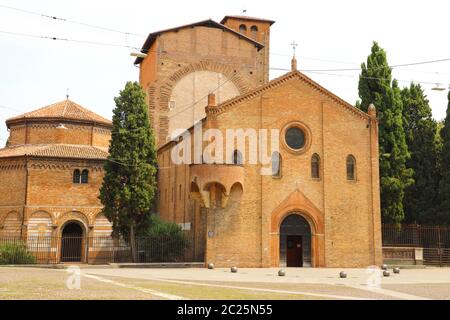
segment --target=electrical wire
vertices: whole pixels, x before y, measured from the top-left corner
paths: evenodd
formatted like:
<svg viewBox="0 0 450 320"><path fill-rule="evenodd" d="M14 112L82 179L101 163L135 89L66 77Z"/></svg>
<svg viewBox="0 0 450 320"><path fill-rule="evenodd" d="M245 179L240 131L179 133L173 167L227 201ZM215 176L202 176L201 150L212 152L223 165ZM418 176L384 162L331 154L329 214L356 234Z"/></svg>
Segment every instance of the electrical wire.
<svg viewBox="0 0 450 320"><path fill-rule="evenodd" d="M126 35L131 35L141 37L146 37L146 35L135 33L119 30L107 27L100 26L69 19L41 13L24 9L9 6L0 4L0 8L11 10L27 14L32 15L38 16L50 19L79 25L86 27L93 28L109 32L118 33Z"/></svg>
<svg viewBox="0 0 450 320"><path fill-rule="evenodd" d="M63 41L86 44L103 46L116 47L130 48L134 50L140 51L144 53L155 52L159 53L161 52L150 50L145 50L141 48L133 46L120 44L116 44L94 41L73 39L39 35L26 33L22 33L10 31L0 30L0 33L18 36L53 40L58 41ZM420 65L437 63L450 61L450 58L442 58L444 59L439 59L423 61L400 64L397 64L389 66L391 69L408 66L415 66ZM334 69L304 69L298 70L304 72L338 72L357 71L361 71L361 68L338 68ZM270 70L283 71L290 71L289 69L272 67L271 66ZM386 67L384 66L377 66L379 67L366 68L366 70L374 70ZM323 59L316 59L319 60L325 60Z"/></svg>
<svg viewBox="0 0 450 320"><path fill-rule="evenodd" d="M94 45L113 47L117 47L130 48L136 50L141 50L140 48L127 45L109 43L92 41L84 40L73 39L50 36L45 36L33 34L25 33L14 32L2 30L0 30L0 33L5 34L17 36L44 39L59 41L71 42L78 43Z"/></svg>
<svg viewBox="0 0 450 320"><path fill-rule="evenodd" d="M0 8L11 10L23 13L60 21L97 29L105 31L141 37L146 37L146 35L116 29L82 22L42 13L15 7L0 4ZM69 41L88 44L92 44L108 46L124 47L141 50L139 48L127 45L122 45L80 40L67 39L54 37L30 35L4 31L0 31L0 32L18 35L35 37L36 38L43 38L55 40ZM450 61L449 57L444 59L440 59L425 61L401 64L391 65L390 68L395 68L407 66L411 66ZM342 68L338 69L317 69L301 70L305 72L333 72L356 71L360 71L360 68ZM308 57L304 57L301 59L309 60L327 62L358 65L355 63L341 61ZM290 54L272 52L271 55L286 56L293 56ZM381 67L369 68L367 69L377 69L384 66L379 66Z"/></svg>

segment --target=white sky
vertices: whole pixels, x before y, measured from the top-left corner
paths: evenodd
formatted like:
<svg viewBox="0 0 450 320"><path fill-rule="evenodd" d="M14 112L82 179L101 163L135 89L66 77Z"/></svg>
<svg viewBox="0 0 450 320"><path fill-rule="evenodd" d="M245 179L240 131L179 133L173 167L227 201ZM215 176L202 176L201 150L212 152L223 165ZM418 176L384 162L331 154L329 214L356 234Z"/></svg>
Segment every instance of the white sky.
<svg viewBox="0 0 450 320"><path fill-rule="evenodd" d="M144 35L154 31L211 18L219 22L224 15L241 14L245 7L248 15L275 20L271 33L271 53L271 68L290 68L291 50L290 43L294 40L298 43L297 54L299 69L318 69L359 68L361 62L366 60L373 40L377 40L388 53L388 60L391 65L430 60L450 58L450 42L448 42L450 2L445 0L400 1L334 0L300 1L232 0L224 1L202 0L189 1L173 0L164 1L60 0L0 0L0 5L5 5L68 19ZM113 98L128 80L138 80L138 69L133 66L134 58L129 56L131 48L109 47L15 36L0 33L0 146L4 144L8 135L4 122L7 118L65 99L66 88L70 88L70 99L110 119L114 105ZM146 38L108 32L0 8L0 31L7 31L140 47ZM441 82L447 89L450 82L450 61L394 69L393 73L403 87L411 81L430 83L422 84L430 101L435 119L444 119L447 102L447 91L431 91L432 83ZM358 71L347 72L328 72L342 76L304 72L310 77L353 105L357 98ZM271 71L271 78L281 75L284 71Z"/></svg>

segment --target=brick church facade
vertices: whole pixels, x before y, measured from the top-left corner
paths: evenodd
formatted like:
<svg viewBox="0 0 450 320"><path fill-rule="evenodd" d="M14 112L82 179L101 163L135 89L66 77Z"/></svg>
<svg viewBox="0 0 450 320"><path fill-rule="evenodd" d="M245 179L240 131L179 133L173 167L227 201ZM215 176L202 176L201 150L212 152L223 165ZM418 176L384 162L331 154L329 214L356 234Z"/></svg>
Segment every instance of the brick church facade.
<svg viewBox="0 0 450 320"><path fill-rule="evenodd" d="M192 251L195 259L220 266L265 267L288 266L338 267L360 267L382 263L378 154L378 126L375 107L371 106L368 115L339 98L297 70L295 57L292 62L292 71L269 82L269 58L270 30L273 21L239 16L227 16L219 23L208 20L150 34L142 49L148 56L135 61L140 67L140 81L148 96L149 113L158 141L159 183L158 212L163 219L179 223L193 241ZM270 155L272 175L261 175L262 164L250 164L249 139L221 162L194 162L194 143L189 144L189 163L177 163L173 158L188 135L192 138L198 125L203 133L211 129L225 137L228 129L279 130L279 152ZM209 150L206 142L201 142L200 153L203 158ZM223 145L213 152L225 153Z"/></svg>
<svg viewBox="0 0 450 320"><path fill-rule="evenodd" d="M242 16L226 16L220 23L209 20L151 33L141 49L146 55L135 60L140 69L139 80L147 95L150 120L154 130L158 147L158 185L157 212L162 219L179 224L190 240L189 259L219 266L258 267L361 267L382 263L378 153L378 125L375 106L365 113L344 101L297 70L297 61L293 58L291 71L273 80L269 80L270 29L274 21ZM7 120L10 136L6 147L0 150L0 181L9 181L0 183L0 234L39 235L61 236L67 230L84 236L110 235L111 225L101 214L101 204L98 198L110 138L111 122L68 100ZM262 153L262 133L267 132L269 137L278 147L276 152L269 148ZM229 129L244 132L244 142L239 145L237 137L227 135ZM252 157L263 155L270 160L266 163L251 163ZM181 156L185 162L176 162L173 156ZM233 144L231 152L224 147ZM251 150L254 143L259 151ZM202 141L196 144L196 137Z"/></svg>

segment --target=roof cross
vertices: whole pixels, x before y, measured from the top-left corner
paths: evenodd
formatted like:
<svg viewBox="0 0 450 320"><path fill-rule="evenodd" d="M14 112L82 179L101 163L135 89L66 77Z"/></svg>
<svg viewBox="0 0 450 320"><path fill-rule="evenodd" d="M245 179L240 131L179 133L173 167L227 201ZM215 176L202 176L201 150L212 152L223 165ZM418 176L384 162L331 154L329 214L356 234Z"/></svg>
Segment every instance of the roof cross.
<svg viewBox="0 0 450 320"><path fill-rule="evenodd" d="M296 40L292 41L291 45L293 49L293 55L295 58L296 54L296 47L299 45L294 41Z"/></svg>

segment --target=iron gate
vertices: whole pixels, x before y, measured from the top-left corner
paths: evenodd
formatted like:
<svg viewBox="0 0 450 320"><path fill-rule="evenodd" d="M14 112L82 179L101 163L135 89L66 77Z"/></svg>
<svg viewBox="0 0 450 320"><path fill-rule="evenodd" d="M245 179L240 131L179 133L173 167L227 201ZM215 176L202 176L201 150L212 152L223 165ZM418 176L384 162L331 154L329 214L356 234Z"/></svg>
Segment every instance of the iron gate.
<svg viewBox="0 0 450 320"><path fill-rule="evenodd" d="M83 252L83 247L84 240L83 242L83 237L65 236L61 238L61 262L82 262Z"/></svg>

